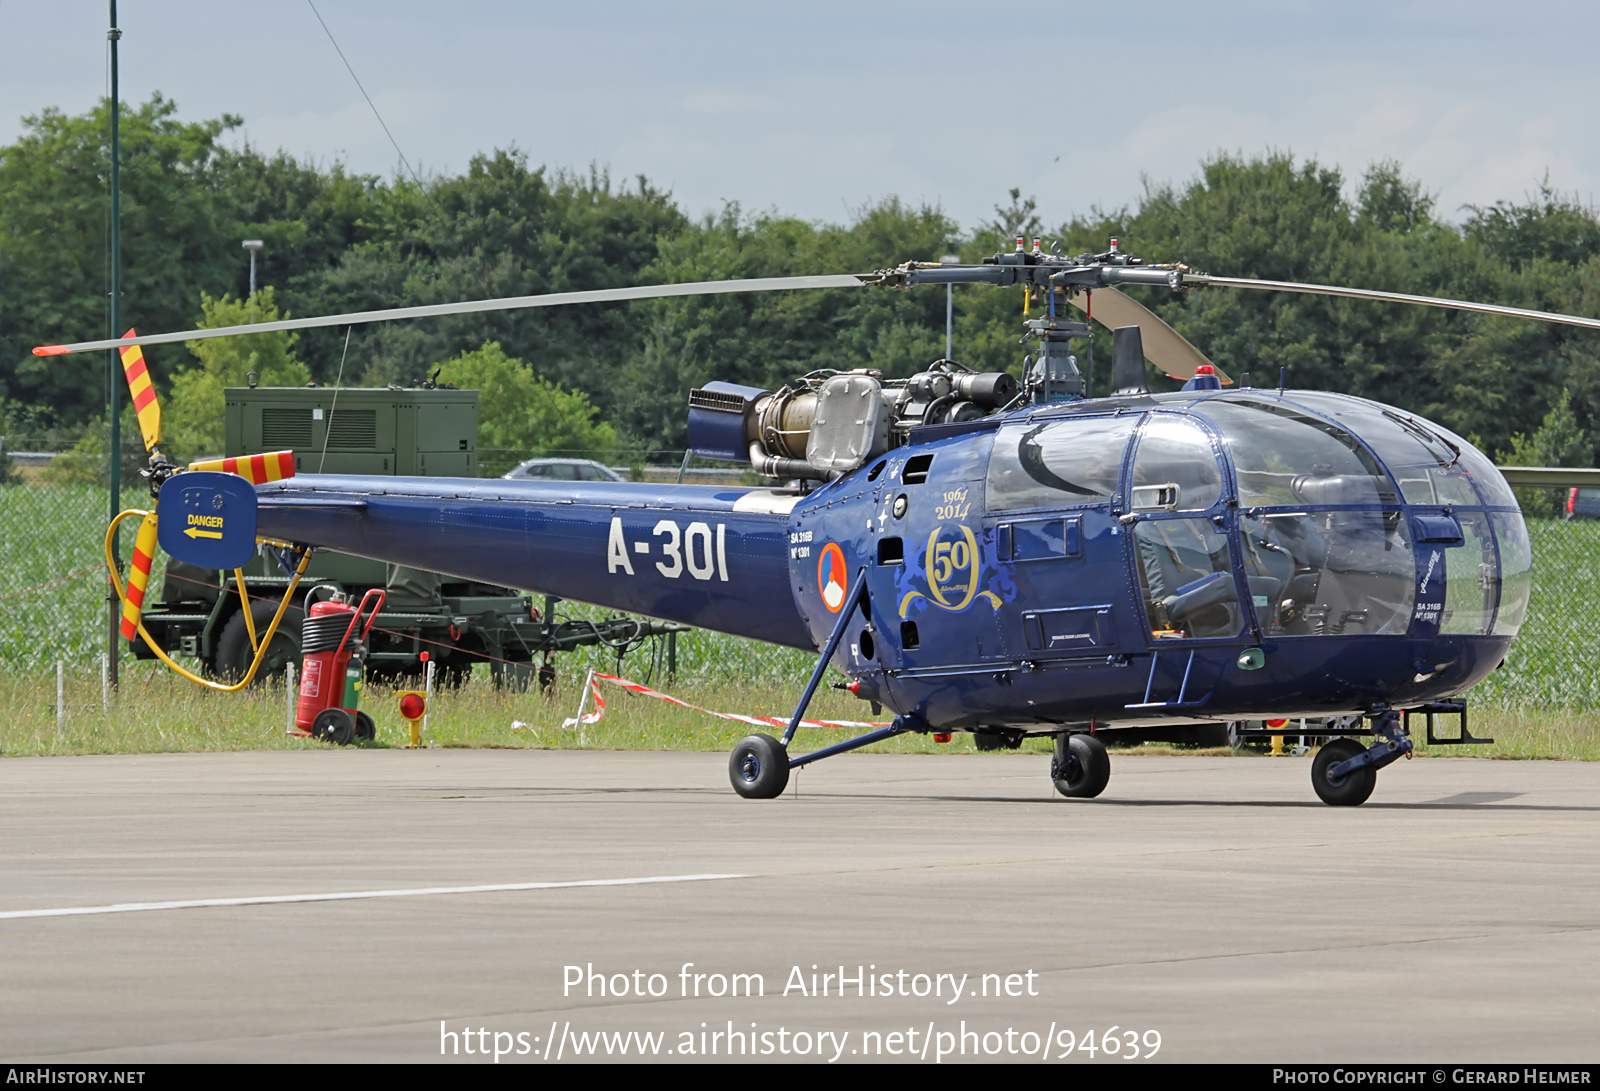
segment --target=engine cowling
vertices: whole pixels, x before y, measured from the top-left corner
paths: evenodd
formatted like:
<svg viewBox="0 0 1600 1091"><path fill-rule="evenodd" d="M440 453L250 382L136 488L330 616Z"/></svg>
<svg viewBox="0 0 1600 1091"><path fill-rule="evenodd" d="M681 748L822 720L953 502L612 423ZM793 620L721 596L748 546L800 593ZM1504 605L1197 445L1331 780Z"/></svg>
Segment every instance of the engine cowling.
<svg viewBox="0 0 1600 1091"><path fill-rule="evenodd" d="M911 429L920 425L975 419L1009 406L1020 391L1016 378L1004 372L974 373L951 361L942 360L905 380L884 380L877 370L814 372L775 391L715 381L690 392L688 429L690 448L700 457L730 461L749 461L756 473L769 477L826 480L842 476L907 440Z"/></svg>

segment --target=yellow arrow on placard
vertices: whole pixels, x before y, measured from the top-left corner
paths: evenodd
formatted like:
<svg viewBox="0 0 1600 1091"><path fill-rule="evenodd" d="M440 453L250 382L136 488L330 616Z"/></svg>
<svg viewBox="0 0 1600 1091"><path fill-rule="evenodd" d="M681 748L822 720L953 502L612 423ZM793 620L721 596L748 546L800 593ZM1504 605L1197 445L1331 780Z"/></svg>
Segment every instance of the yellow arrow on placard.
<svg viewBox="0 0 1600 1091"><path fill-rule="evenodd" d="M221 539L224 535L220 532L199 530L195 528L188 528L183 533L192 538L203 537L217 539Z"/></svg>

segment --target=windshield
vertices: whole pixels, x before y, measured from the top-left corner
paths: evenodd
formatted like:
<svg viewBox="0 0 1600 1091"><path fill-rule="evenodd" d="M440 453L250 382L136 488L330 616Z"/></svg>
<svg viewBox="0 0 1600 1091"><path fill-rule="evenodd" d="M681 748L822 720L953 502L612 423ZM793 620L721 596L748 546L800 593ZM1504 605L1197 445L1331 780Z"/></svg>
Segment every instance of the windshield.
<svg viewBox="0 0 1600 1091"><path fill-rule="evenodd" d="M1395 476L1407 504L1518 507L1513 493L1493 463L1466 440L1433 422L1379 404L1342 395L1296 391L1291 399L1333 418L1367 442Z"/></svg>
<svg viewBox="0 0 1600 1091"><path fill-rule="evenodd" d="M1345 429L1310 414L1293 405L1231 396L1206 402L1203 410L1223 432L1236 469L1240 507L1293 506L1308 504L1397 504L1395 491L1383 469L1370 452Z"/></svg>

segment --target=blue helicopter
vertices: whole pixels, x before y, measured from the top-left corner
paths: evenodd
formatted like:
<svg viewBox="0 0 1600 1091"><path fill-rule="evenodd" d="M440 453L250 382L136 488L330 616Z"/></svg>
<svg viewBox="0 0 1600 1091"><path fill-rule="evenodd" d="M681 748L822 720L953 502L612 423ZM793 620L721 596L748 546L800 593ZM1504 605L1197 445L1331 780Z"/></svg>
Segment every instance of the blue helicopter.
<svg viewBox="0 0 1600 1091"><path fill-rule="evenodd" d="M1315 719L1324 737L1310 770L1315 793L1329 805L1358 806L1373 792L1377 771L1412 752L1408 715L1424 714L1430 741L1473 743L1460 695L1501 664L1527 612L1532 556L1514 493L1486 455L1446 428L1395 408L1337 393L1235 384L1121 287L1266 289L1447 307L1600 328L1600 321L1484 304L1339 287L1204 276L1179 265L1147 265L1118 250L1066 257L1017 246L974 265L909 264L869 274L666 285L418 307L45 347L39 355L453 313L730 292L965 283L1018 286L1030 296L1022 380L941 360L905 380L866 369L809 373L774 391L713 382L689 395L690 447L792 485L781 488L301 475L261 484L153 458L148 475L159 501L216 516L206 538L161 526L162 548L188 562L228 569L259 540L275 544L287 572L317 547L588 602L819 653L786 731L745 737L729 755L730 784L743 798L777 798L797 767L907 732L972 732L983 748L1017 747L1026 736L1054 737L1050 776L1062 796L1092 799L1109 783L1107 740L1162 739L1231 721L1286 735L1285 721ZM890 725L806 754L790 753L796 730L830 663L853 695L894 712ZM1090 334L1089 317L1114 328L1113 395L1089 399L1073 345ZM1145 359L1184 383L1180 392L1151 393ZM1459 715L1459 737L1434 738L1435 717Z"/></svg>

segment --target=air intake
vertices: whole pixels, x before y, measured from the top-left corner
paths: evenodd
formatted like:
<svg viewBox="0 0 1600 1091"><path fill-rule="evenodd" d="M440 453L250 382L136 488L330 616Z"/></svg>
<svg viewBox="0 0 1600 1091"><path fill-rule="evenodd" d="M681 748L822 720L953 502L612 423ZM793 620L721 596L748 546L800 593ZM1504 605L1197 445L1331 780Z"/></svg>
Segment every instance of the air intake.
<svg viewBox="0 0 1600 1091"><path fill-rule="evenodd" d="M261 422L262 433L261 447L273 449L287 448L302 451L313 447L312 430L312 417L309 408L263 408Z"/></svg>
<svg viewBox="0 0 1600 1091"><path fill-rule="evenodd" d="M355 449L367 451L375 450L377 443L377 415L375 410L367 409L337 410L330 415L328 425L328 445L330 449Z"/></svg>

